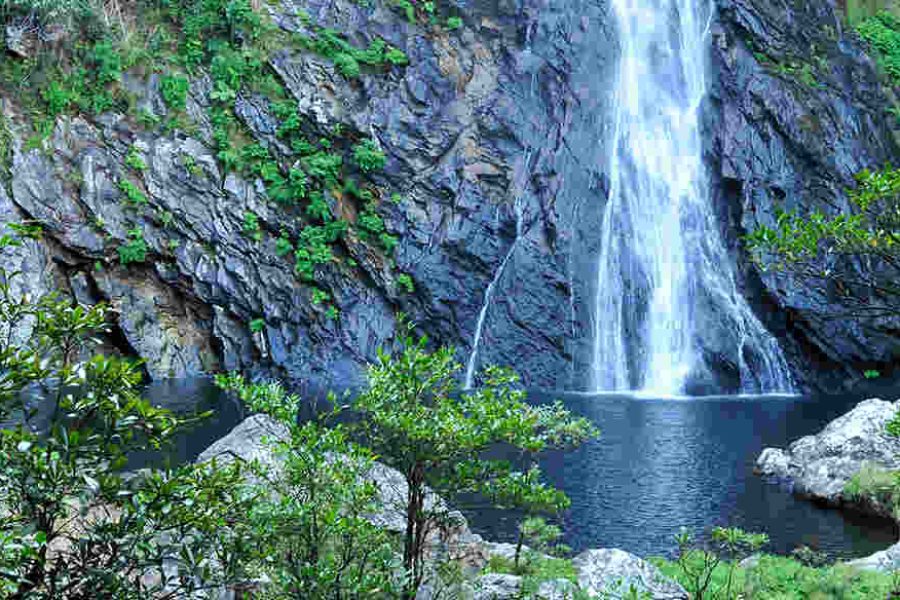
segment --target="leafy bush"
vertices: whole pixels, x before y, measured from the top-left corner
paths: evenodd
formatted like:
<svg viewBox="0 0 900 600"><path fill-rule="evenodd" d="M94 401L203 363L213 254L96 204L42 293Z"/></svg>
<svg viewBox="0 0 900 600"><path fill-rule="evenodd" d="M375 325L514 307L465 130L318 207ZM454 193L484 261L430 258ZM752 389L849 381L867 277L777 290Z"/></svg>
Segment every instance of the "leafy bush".
<svg viewBox="0 0 900 600"><path fill-rule="evenodd" d="M143 233L140 228L134 228L128 231L128 241L117 248L120 262L123 266L133 263L146 261L148 247L143 237Z"/></svg>
<svg viewBox="0 0 900 600"><path fill-rule="evenodd" d="M294 251L294 247L287 233L283 231L282 233L276 241L275 250L277 256L282 257L292 253Z"/></svg>
<svg viewBox="0 0 900 600"><path fill-rule="evenodd" d="M269 441L284 466L283 471L261 468L254 469L265 489L279 500L259 503L247 514L255 532L265 540L265 571L271 583L267 590L275 598L396 598L399 594L395 565L395 549L389 533L370 522L367 517L385 508L376 504L377 490L367 475L374 459L371 452L354 444L345 427L335 422L339 412L326 412L302 423L297 420L301 399L288 393L279 384L250 384L238 374L216 376L217 385L237 394L251 410L271 415L288 431L287 436Z"/></svg>
<svg viewBox="0 0 900 600"><path fill-rule="evenodd" d="M375 141L371 139L366 139L353 147L353 153L354 161L361 170L367 173L382 170L386 163L386 158L383 152Z"/></svg>
<svg viewBox="0 0 900 600"><path fill-rule="evenodd" d="M130 600L168 596L191 596L205 588L240 582L247 577L240 565L249 563L242 518L255 502L245 491L238 466L188 465L174 469L124 472L130 454L158 451L188 421L151 404L139 394L142 377L140 366L120 357L94 354L98 337L107 332L106 307L73 305L71 300L50 295L39 298L22 297L12 286L16 275L0 267L0 330L10 331L28 322L35 328L33 336L18 342L4 335L0 341L0 418L6 422L0 433L0 570L0 596L15 598L111 598ZM22 405L23 392L38 383L46 393L40 408ZM2 236L0 250L18 242L15 237Z"/></svg>
<svg viewBox="0 0 900 600"><path fill-rule="evenodd" d="M147 167L146 163L140 154L140 152L136 146L131 146L128 151L125 158L125 164L130 168L136 171L141 172L145 171Z"/></svg>
<svg viewBox="0 0 900 600"><path fill-rule="evenodd" d="M244 218L242 230L243 234L253 240L259 242L262 240L263 234L258 217L255 213L249 211L244 213Z"/></svg>
<svg viewBox="0 0 900 600"><path fill-rule="evenodd" d="M900 84L900 19L888 12L882 11L871 17L865 19L858 24L856 28L859 34L871 47L875 52L875 57L879 66L883 69L894 85Z"/></svg>
<svg viewBox="0 0 900 600"><path fill-rule="evenodd" d="M739 577L735 578L737 562L762 548L768 541L768 537L764 534L747 533L739 528L714 527L711 533L711 547L706 548L698 546L689 531L683 529L676 537L678 552L676 563L680 572L679 580L685 587L693 599L715 598L722 594L726 598L734 597L740 585Z"/></svg>
<svg viewBox="0 0 900 600"><path fill-rule="evenodd" d="M186 77L176 74L163 76L160 81L160 92L166 105L170 108L176 110L184 110L186 106L187 95L189 90L189 81Z"/></svg>
<svg viewBox="0 0 900 600"><path fill-rule="evenodd" d="M120 179L118 186L126 201L132 205L142 205L147 204L148 200L146 195L132 182L126 179Z"/></svg>
<svg viewBox="0 0 900 600"><path fill-rule="evenodd" d="M745 238L757 262L765 267L788 271L812 283L834 282L842 291L842 301L852 306L856 316L895 314L899 309L900 288L888 277L875 278L879 270L883 273L900 265L900 247L895 238L900 222L900 169L888 167L877 171L865 170L856 175L858 186L848 192L853 211L832 216L816 210L808 215L779 211L774 227L761 226ZM870 266L871 273L859 274L842 259L851 259ZM883 298L884 302L873 302L873 296Z"/></svg>
<svg viewBox="0 0 900 600"><path fill-rule="evenodd" d="M856 501L873 502L886 508L900 518L900 473L893 471L889 471L876 465L865 463L859 472L852 477L843 490L845 496Z"/></svg>
<svg viewBox="0 0 900 600"><path fill-rule="evenodd" d="M326 28L314 27L312 36L297 36L297 40L302 47L333 61L339 73L348 78L357 78L360 74L360 65L379 66L393 65L398 66L404 66L408 64L408 59L402 51L394 47L389 46L385 41L379 38L373 39L367 48L363 49L354 46L342 38L338 31Z"/></svg>
<svg viewBox="0 0 900 600"><path fill-rule="evenodd" d="M402 289L406 291L406 293L411 294L415 292L415 287L411 277L407 273L402 273L397 276L396 282L398 286Z"/></svg>

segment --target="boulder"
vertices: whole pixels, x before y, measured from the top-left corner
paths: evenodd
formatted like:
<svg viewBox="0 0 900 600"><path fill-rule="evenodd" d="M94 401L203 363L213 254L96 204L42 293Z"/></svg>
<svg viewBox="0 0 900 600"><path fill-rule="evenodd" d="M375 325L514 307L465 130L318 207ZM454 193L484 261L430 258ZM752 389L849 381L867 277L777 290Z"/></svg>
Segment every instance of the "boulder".
<svg viewBox="0 0 900 600"><path fill-rule="evenodd" d="M573 600L578 592L578 586L572 582L566 579L555 579L542 582L539 586L536 595L537 599L542 600Z"/></svg>
<svg viewBox="0 0 900 600"><path fill-rule="evenodd" d="M869 399L860 403L852 410L828 424L820 433L804 437L794 442L787 449L765 448L757 459L756 472L764 476L773 477L788 483L795 492L834 504L844 503L843 491L845 486L865 463L887 469L900 469L900 439L888 435L885 430L885 424L895 416L900 402L893 403L877 399Z"/></svg>
<svg viewBox="0 0 900 600"><path fill-rule="evenodd" d="M606 597L615 597L634 591L648 595L655 600L687 599L688 595L679 584L663 575L656 567L638 557L619 549L591 549L580 554L573 560L578 576L578 583L582 590L593 596Z"/></svg>
<svg viewBox="0 0 900 600"><path fill-rule="evenodd" d="M481 576L475 581L475 591L474 600L510 600L519 598L522 581L521 577L509 574L492 573Z"/></svg>
<svg viewBox="0 0 900 600"><path fill-rule="evenodd" d="M878 571L878 572L891 573L900 569L900 542L884 550L877 552L867 557L857 559L849 561L846 564L861 570Z"/></svg>

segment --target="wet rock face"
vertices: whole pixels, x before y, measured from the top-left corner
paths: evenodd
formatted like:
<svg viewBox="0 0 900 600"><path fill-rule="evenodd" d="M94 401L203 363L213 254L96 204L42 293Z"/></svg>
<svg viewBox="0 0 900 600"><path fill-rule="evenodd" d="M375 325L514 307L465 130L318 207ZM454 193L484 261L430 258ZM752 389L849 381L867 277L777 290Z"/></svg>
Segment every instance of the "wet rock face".
<svg viewBox="0 0 900 600"><path fill-rule="evenodd" d="M807 213L817 209L831 214L848 208L846 189L854 186L854 175L865 168L879 168L897 159L897 148L886 108L892 105L878 81L875 67L852 30L846 32L842 17L829 2L724 0L718 3L718 21L713 27L713 84L708 108L709 154L718 211L741 268L747 295L755 300L757 313L780 339L802 383L809 387L829 388L841 384L849 376L859 378L860 364L892 364L900 357L899 321L895 318L868 318L858 322L846 317L855 308L835 292L756 267L740 249L739 237L761 225L773 226L777 209ZM861 265L845 265L853 276L861 271ZM883 277L893 276L885 269Z"/></svg>
<svg viewBox="0 0 900 600"><path fill-rule="evenodd" d="M567 387L573 370L573 257L589 236L568 227L584 188L568 193L557 175L562 165L589 158L596 146L597 82L587 76L612 49L599 44L593 65L578 61L578 50L595 46L590 27L603 28L602 6L518 7L506 2L476 2L466 10L466 25L455 33L408 24L396 11L345 1L311 0L300 4L288 1L273 10L273 19L286 30L300 29L297 9L304 9L315 23L347 33L352 43L363 47L377 34L411 58L407 68L367 72L351 82L336 73L332 62L311 54L284 50L274 55L271 64L310 121L324 134L340 123L346 130L376 138L387 156L387 166L375 183L404 197L400 204L384 203L381 211L389 231L399 237L395 269L361 243L346 239L338 252L356 266L321 270L315 283L330 294L341 318L329 320L286 260L275 255L274 242L282 229L298 234L288 214L265 198L259 183L224 172L213 156L208 116L210 80L192 81L186 112L197 127L190 134L150 132L125 115L60 118L47 150L25 149L24 117L10 101L3 104L13 138L12 179L7 184L14 209L44 225L50 277L66 282L61 288L83 302L109 301L123 345L145 359L151 377L185 376L215 368L254 368L319 386L356 384L379 346L391 344L399 310L409 314L435 342L456 345L462 363L468 357L488 282L497 279L496 292L486 316L478 362L514 365L530 386ZM264 98L240 97L235 112L259 140L275 144L276 122ZM123 83L137 99L138 109L164 117L158 75L143 79L127 75ZM138 228L148 249L146 262L121 266L116 251L132 241ZM123 200L118 182L127 177L147 196L147 206L131 206ZM246 212L257 214L265 236L261 243L241 234ZM124 162L131 148L138 151L148 168L136 174ZM394 277L399 271L410 274L416 292L402 293ZM577 112L583 139L564 139ZM600 178L588 161L584 177L594 185ZM538 39L535 52L522 52L531 37ZM250 321L266 320L262 331L251 331ZM574 88L571 74L577 71L583 80ZM497 270L508 255L508 269Z"/></svg>
<svg viewBox="0 0 900 600"><path fill-rule="evenodd" d="M398 311L406 312L434 342L456 346L463 365L469 357L488 286L495 285L483 322L476 364L512 365L531 387L585 389L590 364L600 220L608 188L611 86L617 53L616 33L606 0L500 2L481 0L466 5L464 28L451 32L408 24L402 15L381 5L365 7L351 0L286 0L271 13L282 29L300 30L297 10L304 9L315 23L346 33L353 44L365 47L374 35L405 51L411 64L403 69L372 70L351 81L339 75L328 59L284 49L274 55L271 65L309 120L323 135L339 124L352 133L376 138L388 158L375 183L404 199L380 208L389 232L399 238L392 269L384 256L353 240L343 240L337 254L356 266L322 269L315 284L329 293L341 317L329 320L294 271L291 259L277 257L273 243L284 227L294 237L300 230L286 210L265 198L261 184L224 172L213 155L208 115L210 80L201 77L191 83L186 112L196 127L189 133L151 133L123 114L59 119L47 151L25 150L24 118L10 102L2 104L13 135L12 181L6 182L12 209L45 225L45 242L36 250L48 266L41 279L85 302L107 301L114 307L119 349L145 357L151 377L184 376L216 368L257 370L318 386L358 384L378 347L392 344ZM770 223L776 206L841 207L855 171L887 162L896 152L882 110L884 103L871 63L841 30L831 8L812 2L777 3L724 0L713 28L713 88L708 108L708 153L723 224L743 271L746 290L808 380L816 384L820 372L865 361L888 362L897 354L896 322L886 321L858 327L833 318L840 305L800 284L757 271L739 251L738 237L760 223ZM263 97L241 96L235 112L259 140L276 145L276 121ZM824 86L808 86L761 63L757 52L779 60L825 52L827 67L817 63L815 75ZM124 78L140 110L165 117L157 76ZM139 227L149 253L145 264L120 266L116 248L128 243ZM124 202L117 182L127 176L147 195L147 207L138 210ZM246 212L256 213L265 236L260 243L242 233ZM128 171L124 158L132 147L139 151L148 168L139 174ZM395 280L398 272L409 273L416 291L405 294ZM252 332L249 324L262 318L265 326Z"/></svg>

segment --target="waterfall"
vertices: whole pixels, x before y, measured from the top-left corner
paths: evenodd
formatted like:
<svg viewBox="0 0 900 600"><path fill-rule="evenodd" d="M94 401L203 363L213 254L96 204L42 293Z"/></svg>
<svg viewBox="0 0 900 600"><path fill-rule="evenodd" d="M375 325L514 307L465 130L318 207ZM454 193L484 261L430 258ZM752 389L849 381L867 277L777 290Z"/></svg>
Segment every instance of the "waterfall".
<svg viewBox="0 0 900 600"><path fill-rule="evenodd" d="M689 380L711 372L706 357L722 350L710 350L710 337L727 338L727 354L740 377L743 392L791 392L792 386L786 362L774 337L764 329L739 291L726 248L719 233L702 158L699 113L707 88L706 80L711 0L611 0L620 34L621 55L617 75L609 191L602 218L593 332L593 386L596 391L639 390L660 394L682 394Z"/></svg>

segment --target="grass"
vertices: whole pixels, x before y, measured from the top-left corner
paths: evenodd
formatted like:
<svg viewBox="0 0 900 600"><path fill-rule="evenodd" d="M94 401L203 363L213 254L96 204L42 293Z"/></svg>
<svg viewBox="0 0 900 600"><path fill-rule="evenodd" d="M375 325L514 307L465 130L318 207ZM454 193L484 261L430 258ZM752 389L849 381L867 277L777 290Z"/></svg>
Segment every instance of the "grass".
<svg viewBox="0 0 900 600"><path fill-rule="evenodd" d="M872 464L864 464L860 471L845 485L844 495L853 500L873 503L889 508L896 518L900 517L900 474L896 471L889 471Z"/></svg>
<svg viewBox="0 0 900 600"><path fill-rule="evenodd" d="M735 566L731 597L725 600L744 598L782 600L829 600L838 598L846 600L869 600L877 598L888 598L895 589L895 578L889 574L856 570L846 566L836 565L816 568L807 566L792 558L770 555L762 555L754 567L746 568ZM705 598L725 599L724 593L727 583L729 563L723 562L712 572L711 585ZM660 558L655 558L650 561L665 574L679 582L690 592L690 582L685 578L682 570L676 563ZM692 560L698 562L703 559L696 555Z"/></svg>
<svg viewBox="0 0 900 600"><path fill-rule="evenodd" d="M515 566L512 560L501 556L491 556L485 572L512 574L522 577L522 585L521 592L523 598L533 598L542 582L564 579L577 584L577 572L571 560L563 558L550 558L531 552L526 552L518 569ZM577 594L573 600L580 600L588 596Z"/></svg>

